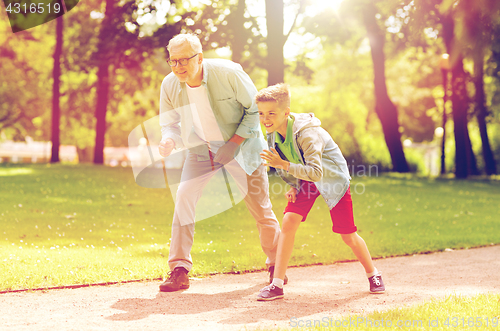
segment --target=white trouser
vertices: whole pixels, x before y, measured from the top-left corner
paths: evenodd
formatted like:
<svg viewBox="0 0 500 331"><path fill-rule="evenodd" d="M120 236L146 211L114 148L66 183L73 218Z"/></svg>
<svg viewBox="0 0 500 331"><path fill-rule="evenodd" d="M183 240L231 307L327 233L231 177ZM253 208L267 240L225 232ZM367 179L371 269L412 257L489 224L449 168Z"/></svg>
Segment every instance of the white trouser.
<svg viewBox="0 0 500 331"><path fill-rule="evenodd" d="M193 263L190 252L193 244L195 223L195 209L205 187L213 176L218 172L220 173L222 165L215 162L215 171L211 161L198 161L196 154L189 154L184 165L180 183L177 190L171 237L168 265L172 271L177 267L182 267L190 271ZM243 177L247 176L245 185L241 185L242 170L235 160L223 167L234 177L240 191L244 196L244 200L248 209L256 221L258 231L262 249L267 256L266 265L275 265L277 247L280 230L279 224L273 211L269 196L269 183L265 167L261 164L250 176L243 172Z"/></svg>

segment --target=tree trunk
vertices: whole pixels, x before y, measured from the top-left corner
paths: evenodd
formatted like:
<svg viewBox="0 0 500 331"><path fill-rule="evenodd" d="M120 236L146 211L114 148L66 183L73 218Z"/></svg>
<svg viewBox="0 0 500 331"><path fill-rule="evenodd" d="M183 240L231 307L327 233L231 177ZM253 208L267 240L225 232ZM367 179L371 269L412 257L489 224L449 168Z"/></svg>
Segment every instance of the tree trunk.
<svg viewBox="0 0 500 331"><path fill-rule="evenodd" d="M110 34L111 26L111 22L114 6L114 0L106 0L106 10L105 15L100 32L99 41L97 52L99 52L99 62L97 76L97 101L95 114L96 122L96 134L94 152L94 164L104 164L104 159L105 136L106 130L106 115L108 102L109 86L109 65L110 67L108 52L110 51L106 42L106 35Z"/></svg>
<svg viewBox="0 0 500 331"><path fill-rule="evenodd" d="M267 33L267 49L268 53L267 56L268 86L284 82L284 68L285 70L283 50L285 37L284 36L284 5L283 0L266 0L266 11Z"/></svg>
<svg viewBox="0 0 500 331"><path fill-rule="evenodd" d="M472 142L471 142L469 133L468 128L468 118L467 118L465 135L466 133L466 141L468 169L468 174L471 175L480 175L480 172L477 165L477 161L472 147Z"/></svg>
<svg viewBox="0 0 500 331"><path fill-rule="evenodd" d="M441 142L441 159L440 172L443 176L446 172L446 161L445 163L446 155L445 149L446 143L446 138L447 130L446 132L447 115L447 111L446 106L448 99L448 66L441 69L442 75L442 81L444 94L443 97L443 107L442 124L443 134Z"/></svg>
<svg viewBox="0 0 500 331"><path fill-rule="evenodd" d="M497 174L496 163L490 144L487 130L486 119L488 112L485 101L484 82L484 53L480 50L476 50L477 52L474 58L474 70L475 100L476 116L478 123L482 144L482 152L487 175L493 175Z"/></svg>
<svg viewBox="0 0 500 331"><path fill-rule="evenodd" d="M56 43L53 58L54 58L53 73L52 106L52 116L51 139L52 143L51 156L51 163L55 163L60 162L59 154L60 142L60 82L61 68L60 59L62 55L63 37L63 16L56 18Z"/></svg>
<svg viewBox="0 0 500 331"><path fill-rule="evenodd" d="M101 64L99 65L97 75L98 82L97 83L97 101L95 114L96 122L96 135L94 153L94 164L104 164L104 147L106 127L106 116L108 100L109 86L109 65L107 61L103 60Z"/></svg>
<svg viewBox="0 0 500 331"><path fill-rule="evenodd" d="M230 22L227 23L231 25L233 36L231 48L232 54L232 61L240 64L243 57L244 49L246 42L245 38L241 38L241 36L245 36L245 29L244 25L245 20L244 16L246 5L245 0L238 0L237 4L236 9L232 14Z"/></svg>
<svg viewBox="0 0 500 331"><path fill-rule="evenodd" d="M470 151L467 146L470 144L468 137L467 120L467 109L468 109L465 86L465 74L463 68L463 63L461 59L456 61L452 66L452 94L451 98L453 107L454 131L456 151L455 158L455 174L456 178L467 178L469 171L469 167Z"/></svg>
<svg viewBox="0 0 500 331"><path fill-rule="evenodd" d="M460 50L456 48L455 44L454 25L453 17L450 15L441 16L442 31L443 38L447 51L450 55L450 61L452 77L451 78L451 90L452 112L454 124L455 148L455 174L456 178L466 178L470 174L479 174L476 161L472 148L468 131L467 123L468 109L468 103L465 74L463 67L463 62Z"/></svg>
<svg viewBox="0 0 500 331"><path fill-rule="evenodd" d="M385 33L379 26L375 17L376 11L373 5L368 5L363 12L364 22L368 35L371 48L371 54L373 62L374 74L374 79L375 101L376 101L375 110L381 122L387 146L390 154L394 172L408 172L409 168L405 156L401 142L401 135L399 131L398 113L397 109L390 99L387 91L385 73L385 57L384 53Z"/></svg>

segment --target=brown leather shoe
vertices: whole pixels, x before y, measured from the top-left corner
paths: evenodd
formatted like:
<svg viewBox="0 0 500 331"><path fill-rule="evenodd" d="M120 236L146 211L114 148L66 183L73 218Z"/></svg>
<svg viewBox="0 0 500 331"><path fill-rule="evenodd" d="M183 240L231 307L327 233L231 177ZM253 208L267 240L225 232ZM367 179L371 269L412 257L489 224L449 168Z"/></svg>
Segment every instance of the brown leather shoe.
<svg viewBox="0 0 500 331"><path fill-rule="evenodd" d="M178 267L169 273L169 277L164 283L160 285L160 291L165 292L171 292L189 288L189 282L188 271L182 267Z"/></svg>
<svg viewBox="0 0 500 331"><path fill-rule="evenodd" d="M271 284L274 277L274 272L275 266L273 265L274 266L270 266L268 272L269 270L269 284ZM284 284L285 286L288 282L288 278L285 274L284 280Z"/></svg>

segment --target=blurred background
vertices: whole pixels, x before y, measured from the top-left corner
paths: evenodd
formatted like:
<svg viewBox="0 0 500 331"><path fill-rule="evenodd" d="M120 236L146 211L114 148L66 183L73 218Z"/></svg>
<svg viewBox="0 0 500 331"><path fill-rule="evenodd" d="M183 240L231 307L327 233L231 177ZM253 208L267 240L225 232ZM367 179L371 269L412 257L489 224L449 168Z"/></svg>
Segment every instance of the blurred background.
<svg viewBox="0 0 500 331"><path fill-rule="evenodd" d="M163 77L170 72L165 47L171 37L182 32L196 32L202 41L206 58L216 57L230 59L241 64L259 89L284 81L292 86L292 112L314 112L341 148L353 175L366 176L366 166L375 165L379 171L413 172L430 176L447 175L463 178L473 175L496 175L500 158L500 1L492 0L186 0L86 0L80 2L64 15L52 21L24 31L13 33L5 9L0 16L0 162L23 163L58 162L90 162L115 166L130 166L134 153L129 147L129 134L144 122L158 115L160 88ZM143 138L137 148L148 143Z"/></svg>

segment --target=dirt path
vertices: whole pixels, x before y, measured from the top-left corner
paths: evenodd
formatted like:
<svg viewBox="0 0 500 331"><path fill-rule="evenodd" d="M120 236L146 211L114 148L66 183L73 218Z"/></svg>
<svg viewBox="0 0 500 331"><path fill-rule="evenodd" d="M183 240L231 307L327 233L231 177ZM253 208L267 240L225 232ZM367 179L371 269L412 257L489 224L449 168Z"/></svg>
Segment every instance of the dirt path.
<svg viewBox="0 0 500 331"><path fill-rule="evenodd" d="M205 330L236 330L262 328L288 327L327 317L336 319L352 313L361 314L424 302L429 299L454 294L471 295L481 293L500 293L500 245L490 247L384 259L375 261L378 269L382 271L387 290L385 295L370 295L362 267L357 262L299 268L292 268L287 271L290 281L285 287L285 299L271 302L259 302L254 299L268 277L265 272L237 275L218 275L208 278L191 280L191 288L183 292L169 293L158 293L159 282L132 283L121 285L41 292L0 294L0 330Z"/></svg>

